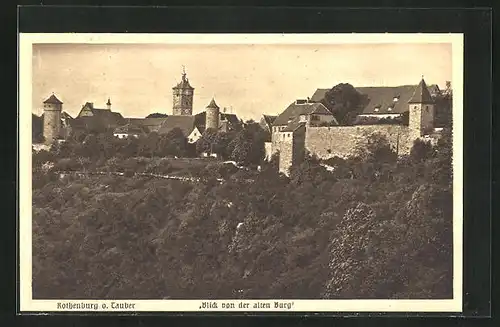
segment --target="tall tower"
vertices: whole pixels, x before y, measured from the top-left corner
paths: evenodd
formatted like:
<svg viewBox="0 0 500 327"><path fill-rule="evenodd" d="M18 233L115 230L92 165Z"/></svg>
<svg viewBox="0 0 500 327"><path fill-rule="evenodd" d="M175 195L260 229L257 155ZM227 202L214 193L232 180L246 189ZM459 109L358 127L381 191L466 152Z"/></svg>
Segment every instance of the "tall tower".
<svg viewBox="0 0 500 327"><path fill-rule="evenodd" d="M434 125L434 102L422 76L422 79L408 102L409 106L409 127L411 140L415 140L430 131Z"/></svg>
<svg viewBox="0 0 500 327"><path fill-rule="evenodd" d="M216 103L215 102L213 98L209 104L206 108L206 117L205 128L207 129L211 128L217 130L219 129L219 117L220 109Z"/></svg>
<svg viewBox="0 0 500 327"><path fill-rule="evenodd" d="M43 102L44 104L43 110L44 114L43 121L43 135L45 139L45 143L50 144L60 136L61 125L61 121L62 103L53 93L48 99Z"/></svg>
<svg viewBox="0 0 500 327"><path fill-rule="evenodd" d="M194 88L190 84L185 72L184 67L183 69L182 78L180 83L173 87L173 115L192 115Z"/></svg>
<svg viewBox="0 0 500 327"><path fill-rule="evenodd" d="M106 104L108 110L111 110L111 105L112 105L110 101L110 98L108 98L108 100Z"/></svg>

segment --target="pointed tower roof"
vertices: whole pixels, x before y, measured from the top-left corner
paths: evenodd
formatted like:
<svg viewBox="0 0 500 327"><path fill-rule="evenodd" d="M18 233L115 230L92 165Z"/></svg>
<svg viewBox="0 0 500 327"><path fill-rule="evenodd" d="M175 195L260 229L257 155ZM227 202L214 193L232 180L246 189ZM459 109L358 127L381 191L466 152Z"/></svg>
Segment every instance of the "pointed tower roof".
<svg viewBox="0 0 500 327"><path fill-rule="evenodd" d="M427 86L423 78L422 79L417 87L414 92L408 103L434 103Z"/></svg>
<svg viewBox="0 0 500 327"><path fill-rule="evenodd" d="M107 106L111 105L111 104L109 96L106 104L107 105L109 105Z"/></svg>
<svg viewBox="0 0 500 327"><path fill-rule="evenodd" d="M181 82L176 85L173 89L187 89L194 90L194 89L190 84L186 74L184 66L183 65L183 70L181 78Z"/></svg>
<svg viewBox="0 0 500 327"><path fill-rule="evenodd" d="M206 108L210 108L219 109L219 107L216 103L213 97L211 101L209 104Z"/></svg>
<svg viewBox="0 0 500 327"><path fill-rule="evenodd" d="M53 93L48 99L43 102L43 103L54 104L63 104L63 102L61 102Z"/></svg>

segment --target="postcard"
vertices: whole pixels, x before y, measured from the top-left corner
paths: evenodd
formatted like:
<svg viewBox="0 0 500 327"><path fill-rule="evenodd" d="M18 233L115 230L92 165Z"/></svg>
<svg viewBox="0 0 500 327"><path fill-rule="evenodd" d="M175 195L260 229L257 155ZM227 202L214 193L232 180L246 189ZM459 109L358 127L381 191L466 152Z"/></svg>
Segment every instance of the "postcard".
<svg viewBox="0 0 500 327"><path fill-rule="evenodd" d="M27 34L19 34L19 216L20 312L462 312L463 162L463 34Z"/></svg>

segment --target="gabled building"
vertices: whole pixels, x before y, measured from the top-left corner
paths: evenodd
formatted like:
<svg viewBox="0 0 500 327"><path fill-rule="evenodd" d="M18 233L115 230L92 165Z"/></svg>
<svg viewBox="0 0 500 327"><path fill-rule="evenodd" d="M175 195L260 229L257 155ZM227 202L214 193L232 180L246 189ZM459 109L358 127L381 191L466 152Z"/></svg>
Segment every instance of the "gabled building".
<svg viewBox="0 0 500 327"><path fill-rule="evenodd" d="M260 118L259 124L263 129L271 133L272 131L272 125L275 120L278 117L276 116L270 115L266 115L264 114L261 119Z"/></svg>
<svg viewBox="0 0 500 327"><path fill-rule="evenodd" d="M96 108L92 102L86 102L82 107L76 119L84 117L91 117L97 124L106 128L115 128L125 123L125 118L118 112L112 112L109 98L108 100L107 108Z"/></svg>
<svg viewBox="0 0 500 327"><path fill-rule="evenodd" d="M154 132L158 132L163 123L166 121L167 117L163 117L159 118L125 118L125 122L130 125L139 127L143 129L146 133Z"/></svg>
<svg viewBox="0 0 500 327"><path fill-rule="evenodd" d="M123 139L134 137L134 138L138 138L142 136L145 136L147 133L143 127L134 125L132 124L126 124L128 125L121 126L117 128L113 131L113 135L118 138Z"/></svg>
<svg viewBox="0 0 500 327"><path fill-rule="evenodd" d="M272 141L270 145L266 143L266 157L270 158L274 153L279 153L279 161L280 171L287 174L290 166L299 163L307 152L323 159L330 158L335 156L344 157L352 155L355 149L366 142L369 136L375 133L384 135L398 155L409 153L413 141L420 138L435 141L439 136L438 130L434 128L434 99L433 95L423 78L418 85L408 85L393 87L364 87L356 88L366 99L361 113L357 118L357 122L369 118L379 122L375 124L360 124L352 126L340 126L332 113L321 103L328 89L318 89L309 100L298 100L288 106L272 123ZM399 118L406 114L408 118L407 125L401 120L388 123L381 123L382 119ZM437 88L433 88L434 92L439 92Z"/></svg>

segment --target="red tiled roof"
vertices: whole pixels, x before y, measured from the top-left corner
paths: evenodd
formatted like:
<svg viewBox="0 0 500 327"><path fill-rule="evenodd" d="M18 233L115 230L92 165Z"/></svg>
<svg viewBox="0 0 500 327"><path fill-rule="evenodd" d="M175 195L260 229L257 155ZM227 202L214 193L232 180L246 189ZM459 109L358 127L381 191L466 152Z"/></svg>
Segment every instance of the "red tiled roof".
<svg viewBox="0 0 500 327"><path fill-rule="evenodd" d="M380 114L403 113L409 110L408 105L412 100L419 100L432 101L432 98L427 87L423 81L418 85L406 85L391 87L356 87L355 89L360 93L367 96L367 101L363 109L362 114ZM318 102L322 100L329 89L317 89L311 98L311 101ZM431 102L422 102L426 104Z"/></svg>
<svg viewBox="0 0 500 327"><path fill-rule="evenodd" d="M268 125L272 125L272 124L278 116L267 115L263 115L264 120Z"/></svg>
<svg viewBox="0 0 500 327"><path fill-rule="evenodd" d="M176 128L180 128L184 135L184 136L188 137L193 130L195 126L195 116L178 116L174 115L166 118L160 127L158 131L159 134L166 134L172 130Z"/></svg>
<svg viewBox="0 0 500 327"><path fill-rule="evenodd" d="M288 124L287 127L282 130L282 132L293 132L300 128L300 127L305 126L305 122L300 122L297 120Z"/></svg>
<svg viewBox="0 0 500 327"><path fill-rule="evenodd" d="M167 118L168 117L165 117L161 118L128 118L126 119L128 123L133 125L138 126L145 128L147 132L153 132L153 131L157 132L160 128Z"/></svg>
<svg viewBox="0 0 500 327"><path fill-rule="evenodd" d="M272 125L276 126L280 126L287 125L292 121L299 118L300 115L310 114L314 113L323 114L327 114L332 115L328 110L323 104L318 102L316 103L307 102L309 103L297 104L295 101L289 105L274 121Z"/></svg>
<svg viewBox="0 0 500 327"><path fill-rule="evenodd" d="M143 126L140 126L132 124L127 124L116 128L113 133L128 134L144 134L147 132Z"/></svg>

